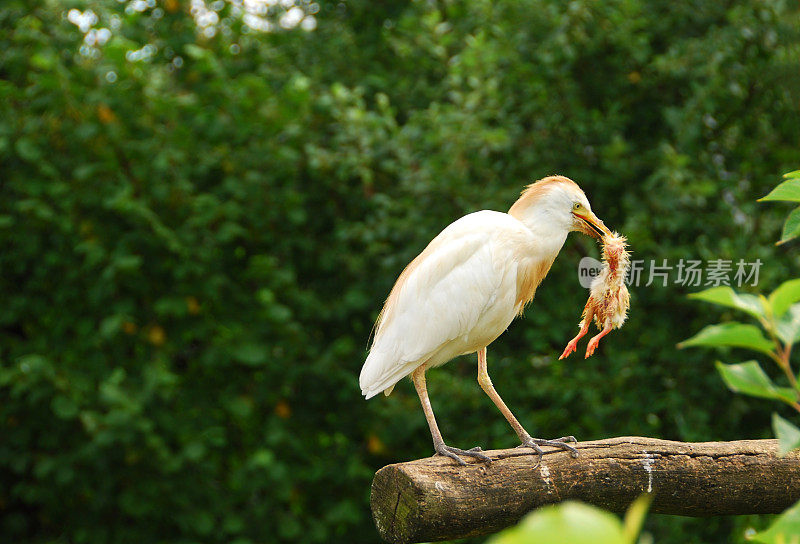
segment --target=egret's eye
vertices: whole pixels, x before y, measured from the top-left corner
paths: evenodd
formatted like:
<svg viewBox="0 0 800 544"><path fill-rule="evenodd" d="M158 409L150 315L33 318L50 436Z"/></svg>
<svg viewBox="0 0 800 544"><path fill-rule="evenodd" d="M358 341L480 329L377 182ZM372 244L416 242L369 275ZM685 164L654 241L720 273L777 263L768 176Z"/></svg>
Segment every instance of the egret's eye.
<svg viewBox="0 0 800 544"><path fill-rule="evenodd" d="M582 204L578 202L577 202L573 204L573 210L576 211L581 209L582 208Z"/></svg>

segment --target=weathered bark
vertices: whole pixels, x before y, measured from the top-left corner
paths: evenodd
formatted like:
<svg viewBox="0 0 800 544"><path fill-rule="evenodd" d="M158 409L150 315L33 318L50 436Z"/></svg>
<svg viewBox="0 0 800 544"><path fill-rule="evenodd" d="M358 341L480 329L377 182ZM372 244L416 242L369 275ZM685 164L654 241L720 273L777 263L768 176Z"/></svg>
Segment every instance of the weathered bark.
<svg viewBox="0 0 800 544"><path fill-rule="evenodd" d="M374 520L380 534L387 542L402 543L445 540L492 533L515 523L526 513L536 507L569 499L579 500L616 512L623 512L636 497L648 491L655 495L650 512L692 516L735 514L778 513L800 499L800 454L794 452L783 458L778 457L778 440L747 440L728 442L685 443L641 437L620 437L576 444L581 456L573 458L563 451L549 451L539 466L536 456L519 449L486 452L495 460L489 465L470 459L464 468L443 457L434 457L386 466L377 472L372 485L371 504Z"/></svg>

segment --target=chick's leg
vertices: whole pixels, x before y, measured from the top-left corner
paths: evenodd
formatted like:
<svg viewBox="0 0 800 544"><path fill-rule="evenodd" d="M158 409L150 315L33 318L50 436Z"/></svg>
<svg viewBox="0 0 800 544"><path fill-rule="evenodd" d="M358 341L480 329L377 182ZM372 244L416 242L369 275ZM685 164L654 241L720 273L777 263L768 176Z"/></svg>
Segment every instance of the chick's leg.
<svg viewBox="0 0 800 544"><path fill-rule="evenodd" d="M579 341L588 331L591 322L591 318L584 318L579 332L567 345L559 358L559 360L563 359L568 356L572 353L576 351L576 348Z"/></svg>
<svg viewBox="0 0 800 544"><path fill-rule="evenodd" d="M492 459L482 453L481 447L477 447L466 450L447 446L444 442L436 421L427 392L425 373L425 365L423 364L412 373L412 379L421 402L424 413L432 435L434 448L437 453L451 458L463 465L467 464L459 455L475 457L484 461L491 462Z"/></svg>
<svg viewBox="0 0 800 544"><path fill-rule="evenodd" d="M533 438L522 426L504 402L494 388L488 373L486 354L486 349L485 347L478 351L478 381L481 387L494 403L501 412L518 435L522 443L521 446L533 448L539 456L540 462L544 452L539 446L546 445L570 451L573 457L577 457L578 453L576 449L565 442L577 442L573 436L564 437L553 440L548 440Z"/></svg>
<svg viewBox="0 0 800 544"><path fill-rule="evenodd" d="M598 346L600 339L609 333L612 329L612 325L609 324L599 333L595 336L591 338L587 346L585 357L586 358L590 357Z"/></svg>

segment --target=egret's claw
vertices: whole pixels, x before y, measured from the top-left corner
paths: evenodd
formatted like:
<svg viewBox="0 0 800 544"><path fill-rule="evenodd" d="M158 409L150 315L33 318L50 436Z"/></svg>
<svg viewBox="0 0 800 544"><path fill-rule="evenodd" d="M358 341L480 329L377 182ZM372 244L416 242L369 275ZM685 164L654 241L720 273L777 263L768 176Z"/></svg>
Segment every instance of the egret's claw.
<svg viewBox="0 0 800 544"><path fill-rule="evenodd" d="M449 446L442 444L435 446L436 453L453 459L463 466L468 464L459 456L462 455L476 458L483 461L491 463L492 459L484 454L480 447L474 447L468 450L465 450Z"/></svg>
<svg viewBox="0 0 800 544"><path fill-rule="evenodd" d="M577 441L574 436L567 436L552 440L541 439L528 437L519 447L528 447L534 449L538 456L537 466L541 462L545 452L539 446L549 446L559 448L566 451L569 451L573 458L578 458L578 450L568 444L569 442L576 443Z"/></svg>

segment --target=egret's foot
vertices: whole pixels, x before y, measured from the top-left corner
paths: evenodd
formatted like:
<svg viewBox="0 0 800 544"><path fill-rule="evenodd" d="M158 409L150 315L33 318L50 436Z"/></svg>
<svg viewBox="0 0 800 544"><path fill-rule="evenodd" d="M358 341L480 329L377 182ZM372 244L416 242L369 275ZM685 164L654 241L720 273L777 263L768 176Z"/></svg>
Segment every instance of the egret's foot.
<svg viewBox="0 0 800 544"><path fill-rule="evenodd" d="M539 458L537 464L541 462L544 452L539 446L549 446L559 448L566 451L569 451L573 458L578 458L578 450L567 443L576 443L577 441L574 436L567 436L551 440L542 439L527 437L519 447L528 447L534 449L538 455Z"/></svg>
<svg viewBox="0 0 800 544"><path fill-rule="evenodd" d="M468 464L459 456L462 455L472 457L491 463L492 459L484 454L480 447L475 447L468 450L465 450L449 446L443 443L435 446L436 453L453 459L463 466Z"/></svg>

